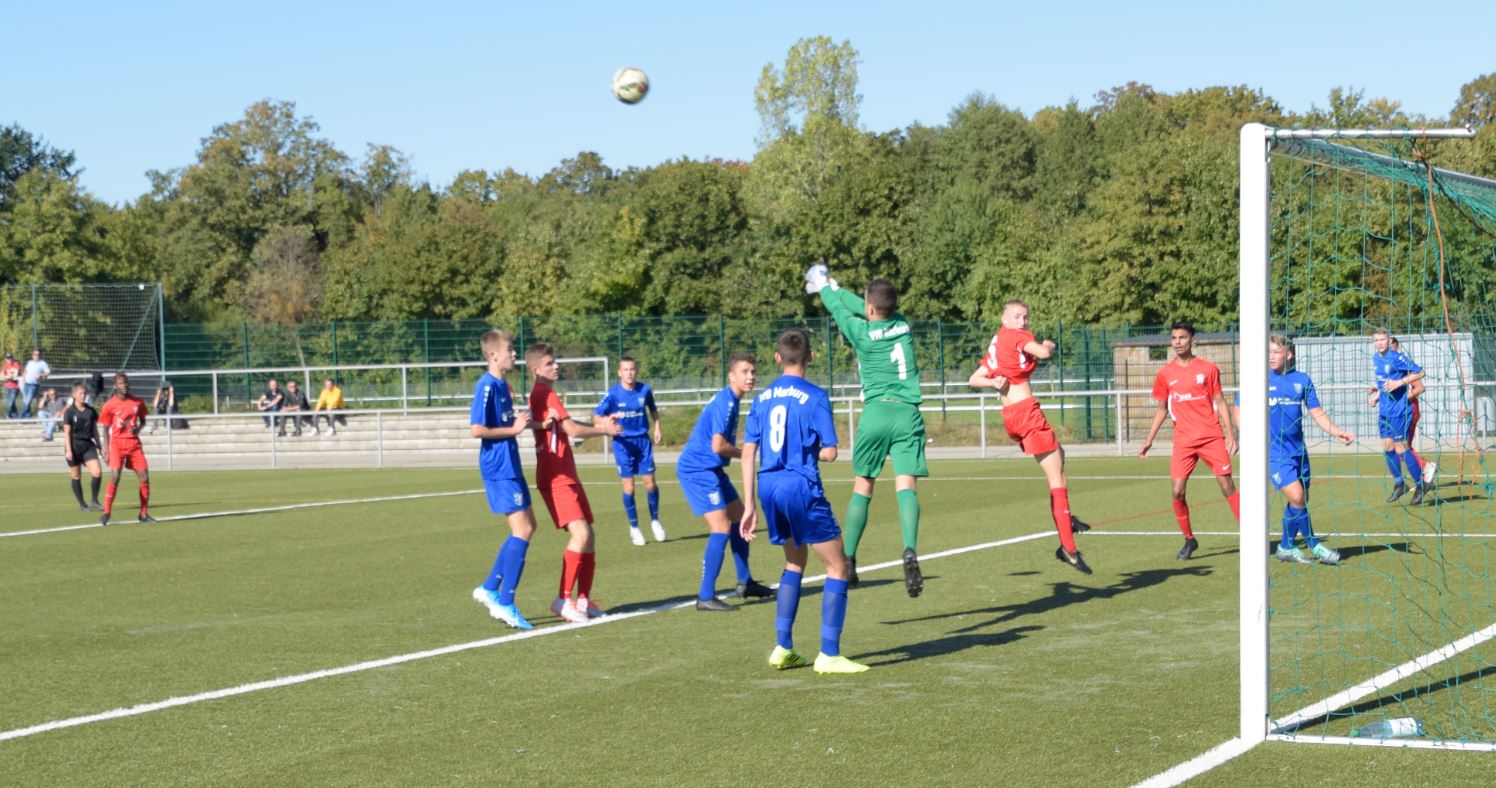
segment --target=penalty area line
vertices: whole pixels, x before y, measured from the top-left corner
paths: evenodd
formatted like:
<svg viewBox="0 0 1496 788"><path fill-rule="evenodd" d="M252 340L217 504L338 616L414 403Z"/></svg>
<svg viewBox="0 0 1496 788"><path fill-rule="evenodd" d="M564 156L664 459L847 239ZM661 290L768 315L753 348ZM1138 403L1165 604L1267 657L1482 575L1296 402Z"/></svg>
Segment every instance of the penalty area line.
<svg viewBox="0 0 1496 788"><path fill-rule="evenodd" d="M605 625L693 606L696 600L666 602L627 612L607 615L582 623L557 625L326 669L130 706L93 714L52 721L0 733L0 742L73 727L131 717L208 701L217 700L414 662L549 635L573 632L582 628ZM1007 539L945 550L921 556L921 562L1020 543L1053 536L1054 532L1050 530ZM864 566L862 572L902 566L902 559ZM825 574L804 578L806 582L823 581ZM452 495L467 493L442 493Z"/></svg>
<svg viewBox="0 0 1496 788"><path fill-rule="evenodd" d="M223 517L252 515L322 507L376 503L478 494L484 491L480 489L374 497L369 498L306 502L248 509L193 513L157 518L158 523L166 523ZM49 534L70 531L111 527L96 523L0 533L1 538ZM121 519L117 525L126 526L135 522L128 519Z"/></svg>

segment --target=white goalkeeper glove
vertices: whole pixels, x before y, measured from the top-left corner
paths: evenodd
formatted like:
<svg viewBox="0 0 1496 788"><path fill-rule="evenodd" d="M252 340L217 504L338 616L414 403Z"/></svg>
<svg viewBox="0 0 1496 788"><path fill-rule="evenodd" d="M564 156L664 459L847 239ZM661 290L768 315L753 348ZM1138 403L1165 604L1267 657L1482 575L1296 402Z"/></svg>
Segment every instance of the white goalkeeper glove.
<svg viewBox="0 0 1496 788"><path fill-rule="evenodd" d="M823 289L829 286L835 289L839 289L839 285L835 280L830 278L827 266L823 264L813 264L807 270L805 276L805 287L807 294L816 295Z"/></svg>

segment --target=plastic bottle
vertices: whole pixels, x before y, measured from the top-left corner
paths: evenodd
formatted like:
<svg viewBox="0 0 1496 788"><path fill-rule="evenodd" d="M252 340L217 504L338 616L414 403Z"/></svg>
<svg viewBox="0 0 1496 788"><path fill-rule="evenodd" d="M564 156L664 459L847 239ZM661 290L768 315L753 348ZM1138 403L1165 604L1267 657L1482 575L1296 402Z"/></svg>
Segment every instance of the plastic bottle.
<svg viewBox="0 0 1496 788"><path fill-rule="evenodd" d="M1350 736L1358 738L1384 739L1395 738L1409 738L1423 735L1424 731L1421 723L1418 719L1409 717L1374 722L1352 730Z"/></svg>

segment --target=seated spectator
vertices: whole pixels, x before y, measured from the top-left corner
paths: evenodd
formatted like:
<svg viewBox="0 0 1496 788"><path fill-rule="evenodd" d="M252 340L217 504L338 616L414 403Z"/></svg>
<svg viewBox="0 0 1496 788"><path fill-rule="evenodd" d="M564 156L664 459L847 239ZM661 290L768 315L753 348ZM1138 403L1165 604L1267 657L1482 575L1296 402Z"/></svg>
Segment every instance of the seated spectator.
<svg viewBox="0 0 1496 788"><path fill-rule="evenodd" d="M326 378L323 389L319 394L314 410L327 412L313 417L314 434L322 434L317 419L326 418L328 435L336 435L336 429L333 422L346 425L346 418L344 414L335 412L344 409L344 399L342 389L337 386L331 378Z"/></svg>
<svg viewBox="0 0 1496 788"><path fill-rule="evenodd" d="M262 412L271 413L278 413L282 410L284 403L284 393L280 390L278 381L272 378L268 380L266 389L256 403L257 409ZM267 428L274 426L280 435L286 435L284 424L279 417L265 416L264 421Z"/></svg>
<svg viewBox="0 0 1496 788"><path fill-rule="evenodd" d="M37 413L43 424L42 432L44 440L49 441L53 440L55 431L60 423L61 413L65 406L62 400L58 398L55 388L48 387L43 390L41 397L37 404Z"/></svg>
<svg viewBox="0 0 1496 788"><path fill-rule="evenodd" d="M293 436L301 436L303 422L309 422L314 418L310 415L299 415L310 411L311 406L304 392L300 390L298 382L294 380L288 380L284 403L284 412L296 412L288 418L294 429ZM283 427L280 434L285 434Z"/></svg>
<svg viewBox="0 0 1496 788"><path fill-rule="evenodd" d="M183 430L188 428L188 423L186 419L178 418L172 418L173 415L180 415L180 409L177 403L173 384L168 381L163 381L161 387L157 391L151 409L157 418L153 420L149 432L154 433L160 425L166 424L169 430Z"/></svg>

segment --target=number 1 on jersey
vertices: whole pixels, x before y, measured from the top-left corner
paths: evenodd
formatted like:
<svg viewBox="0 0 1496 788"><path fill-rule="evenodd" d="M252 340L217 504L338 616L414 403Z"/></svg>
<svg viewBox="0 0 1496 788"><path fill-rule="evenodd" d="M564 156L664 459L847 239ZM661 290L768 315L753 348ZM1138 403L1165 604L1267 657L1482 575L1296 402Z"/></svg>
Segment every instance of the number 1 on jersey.
<svg viewBox="0 0 1496 788"><path fill-rule="evenodd" d="M890 360L897 365L898 371L898 379L903 380L907 378L908 370L908 366L905 352L902 344L895 344L890 356Z"/></svg>

